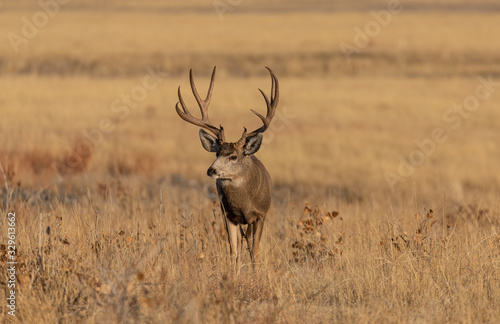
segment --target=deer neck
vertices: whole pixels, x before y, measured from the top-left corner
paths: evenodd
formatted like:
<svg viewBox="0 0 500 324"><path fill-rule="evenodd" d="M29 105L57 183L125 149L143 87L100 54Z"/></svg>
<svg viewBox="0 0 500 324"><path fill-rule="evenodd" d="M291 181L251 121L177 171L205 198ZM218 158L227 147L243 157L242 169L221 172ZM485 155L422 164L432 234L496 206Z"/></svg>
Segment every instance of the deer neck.
<svg viewBox="0 0 500 324"><path fill-rule="evenodd" d="M234 177L230 180L220 179L217 180L217 184L224 188L232 188L230 189L244 188L248 189L250 187L259 186L261 177L259 167L258 168L259 161L256 157L252 155L246 160L244 171L238 176Z"/></svg>

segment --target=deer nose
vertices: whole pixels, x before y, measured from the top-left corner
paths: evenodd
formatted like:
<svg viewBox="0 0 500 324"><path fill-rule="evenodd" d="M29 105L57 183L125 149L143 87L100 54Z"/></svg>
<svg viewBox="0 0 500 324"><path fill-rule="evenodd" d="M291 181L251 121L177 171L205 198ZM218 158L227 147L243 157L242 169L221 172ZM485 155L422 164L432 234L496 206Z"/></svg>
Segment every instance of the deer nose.
<svg viewBox="0 0 500 324"><path fill-rule="evenodd" d="M210 178L211 177L216 174L216 170L212 167L211 167L207 170L207 174Z"/></svg>

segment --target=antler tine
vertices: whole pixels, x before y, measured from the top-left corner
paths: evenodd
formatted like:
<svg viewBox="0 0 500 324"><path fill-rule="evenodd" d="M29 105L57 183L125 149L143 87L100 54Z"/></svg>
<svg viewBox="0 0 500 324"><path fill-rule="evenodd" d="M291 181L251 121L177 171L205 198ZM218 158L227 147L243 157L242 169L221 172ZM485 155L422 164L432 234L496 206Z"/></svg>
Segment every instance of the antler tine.
<svg viewBox="0 0 500 324"><path fill-rule="evenodd" d="M246 133L246 129L242 136L242 140L248 137L256 135L256 134L265 132L268 128L275 114L279 100L279 86L278 79L270 68L266 67L270 73L272 82L271 87L271 91L270 100L263 90L258 89L263 96L266 103L267 111L266 117L265 117L256 111L252 109L250 110L259 117L263 121L263 126L249 133Z"/></svg>
<svg viewBox="0 0 500 324"><path fill-rule="evenodd" d="M208 108L211 98L214 85L216 67L214 67L212 74L210 83L206 98L202 100L197 91L192 74L192 68L190 71L190 83L193 94L194 95L200 109L202 117L201 119L196 118L192 116L187 107L181 95L180 87L179 85L178 92L179 101L176 105L176 110L178 114L181 118L187 122L206 129L211 131L221 141L225 141L223 127L221 126L218 128L212 125L209 120L208 112ZM179 107L179 103L181 104L182 110Z"/></svg>
<svg viewBox="0 0 500 324"><path fill-rule="evenodd" d="M192 72L192 69L190 69L190 83L193 94L200 108L202 115L202 119L206 119L208 122L208 106L210 102L214 85L214 81L216 69L216 67L214 67L212 74L210 83L208 91L206 96L204 100L202 100L196 88Z"/></svg>
<svg viewBox="0 0 500 324"><path fill-rule="evenodd" d="M271 104L274 108L274 112L278 104L279 100L279 86L277 77L275 75L272 70L268 67L266 67L269 71L271 75L272 82L271 93Z"/></svg>

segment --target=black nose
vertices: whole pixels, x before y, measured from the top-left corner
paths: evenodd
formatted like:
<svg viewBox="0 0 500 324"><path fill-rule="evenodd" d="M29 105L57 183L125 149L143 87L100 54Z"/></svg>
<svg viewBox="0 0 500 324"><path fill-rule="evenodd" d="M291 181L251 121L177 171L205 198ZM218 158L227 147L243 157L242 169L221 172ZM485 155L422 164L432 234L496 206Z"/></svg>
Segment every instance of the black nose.
<svg viewBox="0 0 500 324"><path fill-rule="evenodd" d="M216 173L216 170L214 168L210 167L207 171L207 175L210 177Z"/></svg>

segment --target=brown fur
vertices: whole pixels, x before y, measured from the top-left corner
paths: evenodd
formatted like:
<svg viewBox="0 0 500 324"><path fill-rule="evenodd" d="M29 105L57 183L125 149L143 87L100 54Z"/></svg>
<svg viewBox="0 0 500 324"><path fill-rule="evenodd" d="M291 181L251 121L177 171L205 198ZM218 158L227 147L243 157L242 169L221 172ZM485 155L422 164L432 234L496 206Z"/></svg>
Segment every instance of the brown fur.
<svg viewBox="0 0 500 324"><path fill-rule="evenodd" d="M184 120L201 128L199 134L202 145L207 151L216 153L217 158L207 171L207 175L215 179L218 193L223 211L226 217L226 223L231 251L237 269L239 269L242 237L246 238L252 261L255 266L257 260L264 221L271 204L271 177L264 166L253 154L258 151L262 143L263 133L267 130L276 111L279 99L279 87L277 78L268 67L272 81L270 98L259 89L266 102L267 110L266 118L258 112L251 110L263 121L263 126L249 133L245 129L240 139L235 143L225 142L224 130L222 126L218 128L210 123L208 115L208 107L211 99L216 69L214 68L206 98L202 99L196 90L191 70L190 74L190 81L192 90L201 112L201 120L191 115L182 98L179 86L178 92L179 100L176 106L177 113ZM209 130L213 135L207 133L204 129ZM246 233L242 227L247 226Z"/></svg>

